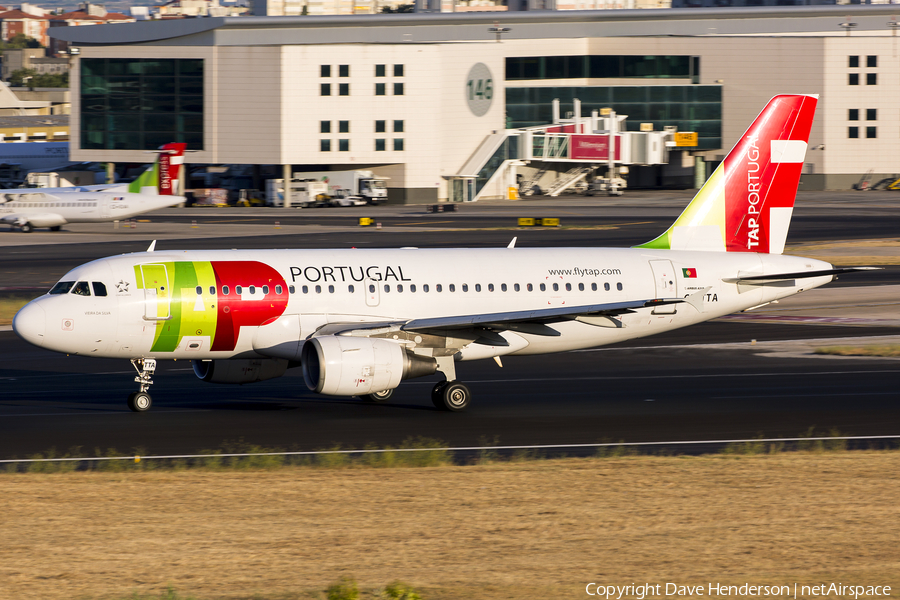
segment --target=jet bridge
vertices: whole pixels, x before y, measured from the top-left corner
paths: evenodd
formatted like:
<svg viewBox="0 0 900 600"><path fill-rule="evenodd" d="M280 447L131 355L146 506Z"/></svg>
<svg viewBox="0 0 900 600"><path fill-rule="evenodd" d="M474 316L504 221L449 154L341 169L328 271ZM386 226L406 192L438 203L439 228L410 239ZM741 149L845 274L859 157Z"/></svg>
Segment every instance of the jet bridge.
<svg viewBox="0 0 900 600"><path fill-rule="evenodd" d="M593 111L590 117L580 117L580 103L576 100L576 116L571 119L558 119L558 101L554 101L554 123L542 126L496 131L486 137L456 175L448 176L451 202L473 202L483 197L508 198L514 193L529 195L539 190L549 196L555 196L586 180L599 171L600 175L594 177L590 188L618 195L626 185L624 176L629 165L667 165L669 158L668 148L674 146L674 128L663 131L625 131L626 115L616 115L614 111Z"/></svg>

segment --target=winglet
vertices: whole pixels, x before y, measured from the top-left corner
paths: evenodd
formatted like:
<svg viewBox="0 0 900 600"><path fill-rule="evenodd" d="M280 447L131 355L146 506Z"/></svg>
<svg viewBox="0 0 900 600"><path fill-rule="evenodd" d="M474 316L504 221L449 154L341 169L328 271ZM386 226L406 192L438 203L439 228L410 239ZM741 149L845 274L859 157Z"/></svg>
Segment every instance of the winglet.
<svg viewBox="0 0 900 600"><path fill-rule="evenodd" d="M712 289L712 285L685 297L685 302L691 305L699 312L705 312L704 300L707 294Z"/></svg>
<svg viewBox="0 0 900 600"><path fill-rule="evenodd" d="M153 252L155 251L156 241L158 240L153 240L148 248L146 252Z"/></svg>
<svg viewBox="0 0 900 600"><path fill-rule="evenodd" d="M510 249L514 248L517 240L517 237L513 237L511 241L508 245L507 248Z"/></svg>

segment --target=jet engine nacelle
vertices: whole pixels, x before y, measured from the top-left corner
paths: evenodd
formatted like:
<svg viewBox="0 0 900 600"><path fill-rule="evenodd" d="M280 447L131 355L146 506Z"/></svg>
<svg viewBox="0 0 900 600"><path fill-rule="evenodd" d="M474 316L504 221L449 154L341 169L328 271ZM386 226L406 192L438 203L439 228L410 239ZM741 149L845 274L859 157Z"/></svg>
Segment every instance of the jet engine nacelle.
<svg viewBox="0 0 900 600"><path fill-rule="evenodd" d="M279 359L238 359L230 360L193 361L193 369L196 376L206 382L228 384L243 384L257 382L282 376L288 368L288 361Z"/></svg>
<svg viewBox="0 0 900 600"><path fill-rule="evenodd" d="M311 391L329 395L363 395L396 388L401 380L434 374L438 367L433 357L412 354L399 344L388 340L345 336L324 336L307 341L304 345L301 359L305 381Z"/></svg>

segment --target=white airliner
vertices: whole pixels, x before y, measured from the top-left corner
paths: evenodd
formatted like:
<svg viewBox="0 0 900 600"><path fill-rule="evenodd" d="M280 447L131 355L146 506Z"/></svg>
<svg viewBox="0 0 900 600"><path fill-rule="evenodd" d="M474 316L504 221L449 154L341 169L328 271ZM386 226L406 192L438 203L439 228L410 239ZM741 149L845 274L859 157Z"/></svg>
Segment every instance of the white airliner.
<svg viewBox="0 0 900 600"><path fill-rule="evenodd" d="M70 354L131 359L140 389L127 398L130 409L141 412L152 406L148 390L159 359L192 359L196 375L205 382L243 384L279 377L290 367L302 366L307 387L323 395L356 396L375 402L387 400L402 380L441 372L444 378L430 394L436 407L457 412L470 405L471 391L456 378L456 362L588 348L667 331L755 307L831 282L843 270L818 260L782 255L818 96L784 95L773 98L674 224L655 240L634 248L515 248L477 249L379 249L200 251L153 251L94 260L69 272L45 295L27 304L15 317L13 326L18 335L36 346Z"/></svg>
<svg viewBox="0 0 900 600"><path fill-rule="evenodd" d="M184 197L173 195L173 184L178 178L186 145L182 143L170 143L161 147L156 162L131 184L116 184L63 188L39 188L0 191L0 221L27 233L38 227L47 227L54 231L60 230L61 226L68 223L99 222L122 220L154 210L184 202Z"/></svg>

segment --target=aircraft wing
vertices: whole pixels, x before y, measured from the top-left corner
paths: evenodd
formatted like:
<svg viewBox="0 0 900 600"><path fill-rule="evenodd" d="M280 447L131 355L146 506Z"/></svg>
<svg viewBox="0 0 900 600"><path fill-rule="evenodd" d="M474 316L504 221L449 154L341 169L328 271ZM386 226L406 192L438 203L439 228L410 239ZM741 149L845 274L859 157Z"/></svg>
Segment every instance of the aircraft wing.
<svg viewBox="0 0 900 600"><path fill-rule="evenodd" d="M10 191L8 190L1 193L0 198L4 202L14 201L35 202L55 202L60 201L60 197L44 192L39 192L30 190L16 191Z"/></svg>
<svg viewBox="0 0 900 600"><path fill-rule="evenodd" d="M376 337L399 331L424 333L474 339L485 338L502 344L503 340L488 332L513 331L527 334L547 336L560 336L559 332L548 324L574 320L601 327L621 327L615 316L634 312L639 309L687 302L700 312L708 288L684 298L651 299L587 305L559 306L544 309L415 319L406 321L398 320L363 323L335 323L327 325L316 332L315 337L330 335L346 335L364 337Z"/></svg>

